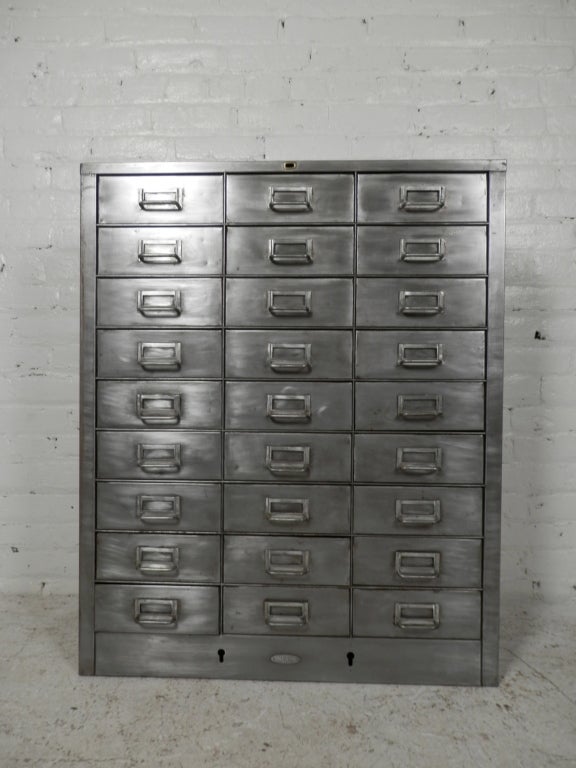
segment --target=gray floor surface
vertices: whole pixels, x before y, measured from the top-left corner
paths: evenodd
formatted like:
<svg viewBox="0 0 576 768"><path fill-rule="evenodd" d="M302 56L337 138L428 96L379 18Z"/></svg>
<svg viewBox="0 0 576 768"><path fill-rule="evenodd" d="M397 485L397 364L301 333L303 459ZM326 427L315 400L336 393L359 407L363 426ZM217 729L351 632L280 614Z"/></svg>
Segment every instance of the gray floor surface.
<svg viewBox="0 0 576 768"><path fill-rule="evenodd" d="M503 611L502 644L502 679L500 687L487 689L278 683L78 677L76 669L76 599L71 597L2 596L0 630L0 768L293 768L465 768L487 766L514 768L576 767L576 620L563 609L535 602Z"/></svg>

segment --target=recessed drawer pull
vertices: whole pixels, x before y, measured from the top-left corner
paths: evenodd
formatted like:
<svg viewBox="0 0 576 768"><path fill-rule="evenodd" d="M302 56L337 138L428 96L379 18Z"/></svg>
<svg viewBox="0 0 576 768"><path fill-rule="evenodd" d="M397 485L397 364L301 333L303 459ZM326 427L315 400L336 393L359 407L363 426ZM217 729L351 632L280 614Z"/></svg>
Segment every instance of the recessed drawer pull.
<svg viewBox="0 0 576 768"><path fill-rule="evenodd" d="M434 344L405 344L399 343L398 348L397 365L405 367L416 368L424 368L441 366L444 360L443 347L442 343Z"/></svg>
<svg viewBox="0 0 576 768"><path fill-rule="evenodd" d="M397 395L397 413L398 417L406 420L432 420L442 415L443 411L443 399L442 395L408 395Z"/></svg>
<svg viewBox="0 0 576 768"><path fill-rule="evenodd" d="M142 471L152 474L166 474L179 472L181 468L181 446L179 443L171 444L140 444L137 445L137 463Z"/></svg>
<svg viewBox="0 0 576 768"><path fill-rule="evenodd" d="M311 422L311 395L281 395L267 394L267 399L266 416L274 422L287 423Z"/></svg>
<svg viewBox="0 0 576 768"><path fill-rule="evenodd" d="M267 445L266 450L265 466L270 472L277 475L301 475L306 474L310 471L311 457L311 450L310 446L273 446Z"/></svg>
<svg viewBox="0 0 576 768"><path fill-rule="evenodd" d="M267 360L269 366L274 372L281 373L294 373L307 372L312 369L311 359L312 343L298 344L284 344L268 343Z"/></svg>
<svg viewBox="0 0 576 768"><path fill-rule="evenodd" d="M308 625L310 617L309 603L307 600L301 601L281 601L265 600L263 605L264 611L264 620L266 624L272 628L293 628L304 627Z"/></svg>
<svg viewBox="0 0 576 768"><path fill-rule="evenodd" d="M269 206L271 210L282 213L303 212L312 211L312 202L313 188L310 186L285 186L279 187L269 186Z"/></svg>
<svg viewBox="0 0 576 768"><path fill-rule="evenodd" d="M181 394L160 394L138 393L137 396L136 409L138 418L145 424L174 425L180 423L181 413Z"/></svg>
<svg viewBox="0 0 576 768"><path fill-rule="evenodd" d="M405 447L397 448L396 465L396 469L407 474L431 474L441 471L442 467L442 448Z"/></svg>
<svg viewBox="0 0 576 768"><path fill-rule="evenodd" d="M312 298L312 291L308 290L304 291L285 291L269 290L267 293L267 308L270 314L280 317L305 317L313 315L311 306Z"/></svg>
<svg viewBox="0 0 576 768"><path fill-rule="evenodd" d="M268 242L269 246L268 253L268 257L271 262L277 265L293 266L299 266L309 264L313 262L313 239L311 238L301 241L278 240L271 238Z"/></svg>
<svg viewBox="0 0 576 768"><path fill-rule="evenodd" d="M138 290L137 307L139 313L146 317L178 317L181 313L181 293L179 289L172 290Z"/></svg>
<svg viewBox="0 0 576 768"><path fill-rule="evenodd" d="M395 603L394 608L394 624L402 629L429 630L434 630L440 628L440 605L437 603Z"/></svg>
<svg viewBox="0 0 576 768"><path fill-rule="evenodd" d="M396 551L395 556L395 572L398 577L402 579L435 579L439 577L440 571L441 554L437 552Z"/></svg>
<svg viewBox="0 0 576 768"><path fill-rule="evenodd" d="M140 240L138 244L138 260L147 264L177 264L182 262L182 240Z"/></svg>
<svg viewBox="0 0 576 768"><path fill-rule="evenodd" d="M285 524L306 523L310 520L309 503L309 499L286 499L266 497L264 514L266 519L270 522L276 524Z"/></svg>
<svg viewBox="0 0 576 768"><path fill-rule="evenodd" d="M285 577L298 577L308 575L310 568L310 550L305 550L265 549L265 569L266 573L272 576Z"/></svg>
<svg viewBox="0 0 576 768"><path fill-rule="evenodd" d="M137 353L137 362L143 369L153 371L174 371L181 369L182 359L182 351L181 342L138 342Z"/></svg>
<svg viewBox="0 0 576 768"><path fill-rule="evenodd" d="M445 206L445 187L442 185L401 185L399 191L399 209L408 212L433 212L439 210Z"/></svg>
<svg viewBox="0 0 576 768"><path fill-rule="evenodd" d="M181 211L183 208L184 188L177 188L176 190L162 191L149 191L141 188L137 191L139 196L138 201L140 209L147 211Z"/></svg>
<svg viewBox="0 0 576 768"><path fill-rule="evenodd" d="M136 499L136 517L143 523L150 525L161 525L176 524L180 522L181 516L181 499L179 495L145 495L139 494Z"/></svg>
<svg viewBox="0 0 576 768"><path fill-rule="evenodd" d="M136 567L143 575L150 576L155 576L176 575L179 571L179 558L180 556L179 547L175 546L136 546Z"/></svg>
<svg viewBox="0 0 576 768"><path fill-rule="evenodd" d="M438 523L441 519L441 503L439 499L435 500L397 499L395 505L395 515L396 521L403 525L412 526L429 526Z"/></svg>
<svg viewBox="0 0 576 768"><path fill-rule="evenodd" d="M398 309L398 313L410 316L416 316L437 315L443 313L445 306L445 293L443 290L433 291L403 291L399 291Z"/></svg>
<svg viewBox="0 0 576 768"><path fill-rule="evenodd" d="M446 253L446 242L444 238L402 238L400 241L400 259L405 262L410 263L433 263L442 261Z"/></svg>
<svg viewBox="0 0 576 768"><path fill-rule="evenodd" d="M134 601L134 619L140 626L155 626L176 627L178 622L179 602L177 599L166 599L136 598Z"/></svg>

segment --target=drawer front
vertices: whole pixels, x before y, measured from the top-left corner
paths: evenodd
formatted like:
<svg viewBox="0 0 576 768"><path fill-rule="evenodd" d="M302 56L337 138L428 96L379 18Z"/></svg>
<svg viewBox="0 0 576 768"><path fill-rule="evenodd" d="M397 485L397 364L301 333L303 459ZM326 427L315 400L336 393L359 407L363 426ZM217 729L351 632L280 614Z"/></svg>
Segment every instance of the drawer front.
<svg viewBox="0 0 576 768"><path fill-rule="evenodd" d="M275 584L346 585L350 583L350 545L348 539L314 539L309 537L271 536L226 536L224 544L224 579L226 583L251 584Z"/></svg>
<svg viewBox="0 0 576 768"><path fill-rule="evenodd" d="M306 381L293 383L275 382L227 382L226 387L226 429L288 430L301 431L350 430L352 426L352 387L350 383L322 383Z"/></svg>
<svg viewBox="0 0 576 768"><path fill-rule="evenodd" d="M95 631L124 632L217 635L219 630L219 591L217 587L207 586L186 586L118 585L98 584L95 588Z"/></svg>
<svg viewBox="0 0 576 768"><path fill-rule="evenodd" d="M348 589L344 588L320 588L279 586L271 587L223 587L223 631L228 634L327 635L339 636L348 635L349 623Z"/></svg>
<svg viewBox="0 0 576 768"><path fill-rule="evenodd" d="M223 183L221 175L187 175L116 176L100 176L98 192L98 220L100 224L168 224L174 226L192 223L220 223L223 218Z"/></svg>
<svg viewBox="0 0 576 768"><path fill-rule="evenodd" d="M222 228L208 227L139 228L111 228L101 227L98 232L98 275L103 276L125 276L138 277L151 275L156 276L176 277L187 275L201 275L220 274L222 269Z"/></svg>
<svg viewBox="0 0 576 768"><path fill-rule="evenodd" d="M234 278L226 280L226 322L230 326L305 327L352 325L353 288L352 281L345 279L309 279Z"/></svg>
<svg viewBox="0 0 576 768"><path fill-rule="evenodd" d="M356 372L359 379L482 379L484 375L485 336L483 331L401 331L359 331L356 336L357 342Z"/></svg>
<svg viewBox="0 0 576 768"><path fill-rule="evenodd" d="M353 227L298 227L288 228L280 227L229 227L227 231L227 274L293 276L317 276L333 274L353 274Z"/></svg>
<svg viewBox="0 0 576 768"><path fill-rule="evenodd" d="M256 378L292 379L305 377L315 379L343 379L350 378L352 373L352 333L347 331L283 331L269 330L267 331L227 331L226 336L226 377L255 379Z"/></svg>
<svg viewBox="0 0 576 768"><path fill-rule="evenodd" d="M477 275L485 274L487 270L487 255L486 228L481 226L455 227L371 226L358 228L358 274L378 274L394 276L427 275L437 277L456 275Z"/></svg>
<svg viewBox="0 0 576 768"><path fill-rule="evenodd" d="M125 530L212 532L220 531L221 490L219 485L180 483L160 483L152 482L140 483L98 482L96 494L97 525L98 529Z"/></svg>
<svg viewBox="0 0 576 768"><path fill-rule="evenodd" d="M169 380L152 382L129 382L101 381L97 383L97 423L99 427L109 427L135 428L150 427L158 429L170 428L193 429L219 429L221 425L221 386L219 382L182 382Z"/></svg>
<svg viewBox="0 0 576 768"><path fill-rule="evenodd" d="M183 535L124 533L102 533L97 535L96 554L96 578L105 581L151 581L188 582L219 582L220 574L220 541L217 535Z"/></svg>
<svg viewBox="0 0 576 768"><path fill-rule="evenodd" d="M227 175L227 219L229 223L259 222L266 223L329 222L341 223L352 222L354 217L354 183L352 174L319 174L289 174Z"/></svg>
<svg viewBox="0 0 576 768"><path fill-rule="evenodd" d="M221 443L220 432L166 432L151 430L132 432L98 432L97 437L97 476L102 479L150 479L203 480L220 479Z"/></svg>
<svg viewBox="0 0 576 768"><path fill-rule="evenodd" d="M192 334L180 331L140 330L107 330L97 332L98 368L98 376L105 378L135 378L139 379L192 378L214 378L221 377L222 336L220 331L196 331Z"/></svg>
<svg viewBox="0 0 576 768"><path fill-rule="evenodd" d="M98 279L97 316L98 326L174 326L178 327L189 326L194 327L220 325L222 320L221 280L206 278L177 280L157 279L103 279Z"/></svg>
<svg viewBox="0 0 576 768"><path fill-rule="evenodd" d="M412 535L456 535L464 537L478 537L482 535L483 525L483 492L481 488L412 487L392 486L356 486L354 490L354 532L363 534Z"/></svg>
<svg viewBox="0 0 576 768"><path fill-rule="evenodd" d="M484 327L486 320L486 284L484 279L446 279L442 280L413 278L360 278L357 283L356 321L359 326L410 327Z"/></svg>
<svg viewBox="0 0 576 768"><path fill-rule="evenodd" d="M486 176L482 174L444 174L428 173L400 174L360 174L358 180L358 221L363 222L470 222L485 222L487 218L487 191Z"/></svg>
<svg viewBox="0 0 576 768"><path fill-rule="evenodd" d="M483 450L483 437L479 435L430 435L416 433L408 435L398 435L394 434L378 435L357 434L355 440L355 479L360 482L405 483L416 484L429 483L454 484L481 484L484 479Z"/></svg>
<svg viewBox="0 0 576 768"><path fill-rule="evenodd" d="M315 534L348 534L350 530L350 489L344 486L282 485L225 485L224 490L224 529L228 532L258 532L280 534L302 533Z"/></svg>
<svg viewBox="0 0 576 768"><path fill-rule="evenodd" d="M354 636L364 637L411 638L480 639L481 630L481 600L479 592L457 592L442 590L405 590L356 589L353 593Z"/></svg>
<svg viewBox="0 0 576 768"><path fill-rule="evenodd" d="M346 482L351 480L351 470L350 451L351 439L349 435L335 434L298 434L292 433L282 434L272 433L264 434L228 433L225 438L225 479L230 480L239 480L289 482Z"/></svg>
<svg viewBox="0 0 576 768"><path fill-rule="evenodd" d="M357 536L354 541L353 556L354 583L360 585L412 587L417 586L471 588L480 588L482 584L482 541L473 539L450 539L418 537L371 537Z"/></svg>
<svg viewBox="0 0 576 768"><path fill-rule="evenodd" d="M484 430L484 384L478 382L359 382L356 386L356 429L363 430L419 431L424 430Z"/></svg>

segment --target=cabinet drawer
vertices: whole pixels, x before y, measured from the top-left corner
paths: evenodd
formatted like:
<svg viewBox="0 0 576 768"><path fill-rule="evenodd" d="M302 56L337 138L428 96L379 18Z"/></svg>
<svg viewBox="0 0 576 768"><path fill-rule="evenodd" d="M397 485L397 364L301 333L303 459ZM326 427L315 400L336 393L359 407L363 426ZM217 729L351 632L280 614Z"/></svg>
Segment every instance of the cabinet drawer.
<svg viewBox="0 0 576 768"><path fill-rule="evenodd" d="M224 544L224 580L228 583L251 584L269 584L278 583L340 586L350 584L350 545L348 539L327 538L315 539L310 537L270 536L226 536Z"/></svg>
<svg viewBox="0 0 576 768"><path fill-rule="evenodd" d="M358 326L411 327L484 327L486 320L486 287L485 280L472 278L464 279L446 279L442 280L421 278L360 278L357 283L356 321Z"/></svg>
<svg viewBox="0 0 576 768"><path fill-rule="evenodd" d="M356 372L359 379L484 379L485 336L483 331L405 331L359 331L356 336L357 342Z"/></svg>
<svg viewBox="0 0 576 768"><path fill-rule="evenodd" d="M169 224L174 226L193 223L222 223L223 213L223 183L221 175L188 175L112 176L100 176L98 191L98 223L103 224Z"/></svg>
<svg viewBox="0 0 576 768"><path fill-rule="evenodd" d="M332 274L353 274L353 227L296 227L287 228L281 227L229 227L227 231L227 274L286 276L316 276Z"/></svg>
<svg viewBox="0 0 576 768"><path fill-rule="evenodd" d="M220 544L219 537L214 535L183 535L124 533L102 533L97 535L96 552L96 578L105 581L125 581L219 582L220 566Z"/></svg>
<svg viewBox="0 0 576 768"><path fill-rule="evenodd" d="M199 532L220 530L221 488L217 484L164 483L149 482L143 483L98 482L96 494L97 525L98 529L120 530L143 530L194 531Z"/></svg>
<svg viewBox="0 0 576 768"><path fill-rule="evenodd" d="M486 273L486 228L481 226L455 227L371 226L358 228L358 274L378 274L394 276L427 275L438 277L454 275L476 275Z"/></svg>
<svg viewBox="0 0 576 768"><path fill-rule="evenodd" d="M173 380L149 382L130 382L100 381L97 385L97 427L118 428L150 427L158 429L170 428L193 429L219 429L221 425L221 386L219 382L181 382Z"/></svg>
<svg viewBox="0 0 576 768"><path fill-rule="evenodd" d="M354 583L360 585L393 586L411 587L415 586L477 588L481 587L482 570L481 565L482 541L473 539L452 539L417 537L404 537L356 536L354 541L353 558Z"/></svg>
<svg viewBox="0 0 576 768"><path fill-rule="evenodd" d="M348 589L344 588L320 588L279 586L271 587L223 587L223 632L230 634L326 635L339 636L348 635L349 629Z"/></svg>
<svg viewBox="0 0 576 768"><path fill-rule="evenodd" d="M322 534L348 534L350 530L350 488L343 486L284 485L271 485L224 485L224 529L229 532L259 532L281 534L299 533Z"/></svg>
<svg viewBox="0 0 576 768"><path fill-rule="evenodd" d="M226 321L229 326L307 327L352 325L353 288L352 281L347 279L267 278L233 278L226 281Z"/></svg>
<svg viewBox="0 0 576 768"><path fill-rule="evenodd" d="M352 174L318 174L289 174L227 175L227 219L229 223L259 222L266 223L295 223L303 221L307 223L326 222L344 223L353 221L354 213L354 186Z"/></svg>
<svg viewBox="0 0 576 768"><path fill-rule="evenodd" d="M215 227L172 227L168 229L159 227L127 228L113 228L101 227L98 232L98 275L103 276L175 276L220 274L222 269L222 229Z"/></svg>
<svg viewBox="0 0 576 768"><path fill-rule="evenodd" d="M354 490L354 532L363 534L414 535L456 535L464 537L478 537L482 535L483 509L483 492L481 488L468 488L380 486L356 486Z"/></svg>
<svg viewBox="0 0 576 768"><path fill-rule="evenodd" d="M279 434L275 433L261 434L228 433L225 438L225 478L229 480L261 480L289 482L346 482L351 479L350 436L339 434Z"/></svg>
<svg viewBox="0 0 576 768"><path fill-rule="evenodd" d="M206 331L197 330L192 334L186 332L171 330L143 330L109 330L97 332L98 368L98 376L105 378L135 378L139 379L192 378L200 377L215 378L221 375L222 340L221 332L216 330Z"/></svg>
<svg viewBox="0 0 576 768"><path fill-rule="evenodd" d="M303 330L287 331L266 330L268 331L227 331L226 336L226 376L237 378L283 378L344 379L352 377L352 333L347 331L309 331Z"/></svg>
<svg viewBox="0 0 576 768"><path fill-rule="evenodd" d="M393 434L379 435L357 434L355 440L355 479L360 482L403 483L480 484L484 481L483 453L483 437L479 435L448 435L444 434L430 435L413 433L402 435Z"/></svg>
<svg viewBox="0 0 576 768"><path fill-rule="evenodd" d="M483 222L487 220L487 191L486 176L482 174L395 173L385 174L360 174L358 178L358 221L363 222L470 222Z"/></svg>
<svg viewBox="0 0 576 768"><path fill-rule="evenodd" d="M167 478L179 480L201 480L220 479L221 438L218 432L190 432L186 431L168 432L151 430L126 432L118 431L97 433L97 476L102 479L158 479Z"/></svg>
<svg viewBox="0 0 576 768"><path fill-rule="evenodd" d="M363 430L420 431L425 430L467 430L471 431L484 429L484 384L479 382L399 382L358 382L356 386L356 429Z"/></svg>
<svg viewBox="0 0 576 768"><path fill-rule="evenodd" d="M207 586L168 586L136 585L138 586L98 584L95 588L95 630L109 632L131 632L217 635L219 628L219 591L217 587Z"/></svg>
<svg viewBox="0 0 576 768"><path fill-rule="evenodd" d="M303 431L344 430L351 429L352 415L352 386L348 383L322 383L306 381L293 383L275 382L226 382L226 429L287 430Z"/></svg>
<svg viewBox="0 0 576 768"><path fill-rule="evenodd" d="M417 638L479 639L481 630L481 601L479 592L459 592L443 590L405 590L357 589L353 591L353 605L354 627L353 632L354 636L398 638L404 637Z"/></svg>
<svg viewBox="0 0 576 768"><path fill-rule="evenodd" d="M100 278L98 282L97 313L97 325L102 326L190 326L194 327L220 325L222 320L221 280L206 278L177 280L159 279L112 279Z"/></svg>

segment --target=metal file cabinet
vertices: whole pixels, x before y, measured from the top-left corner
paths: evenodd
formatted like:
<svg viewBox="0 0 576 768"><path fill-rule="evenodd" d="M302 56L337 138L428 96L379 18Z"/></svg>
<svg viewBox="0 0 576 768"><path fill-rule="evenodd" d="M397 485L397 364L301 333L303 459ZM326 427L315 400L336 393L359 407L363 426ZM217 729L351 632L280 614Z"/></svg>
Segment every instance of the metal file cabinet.
<svg viewBox="0 0 576 768"><path fill-rule="evenodd" d="M504 161L272 162L220 163L85 164L82 168L82 317L80 671L86 674L434 684L495 685L498 680L498 622L503 322Z"/></svg>

